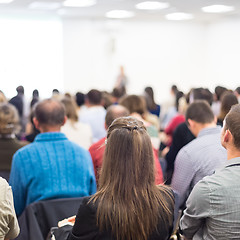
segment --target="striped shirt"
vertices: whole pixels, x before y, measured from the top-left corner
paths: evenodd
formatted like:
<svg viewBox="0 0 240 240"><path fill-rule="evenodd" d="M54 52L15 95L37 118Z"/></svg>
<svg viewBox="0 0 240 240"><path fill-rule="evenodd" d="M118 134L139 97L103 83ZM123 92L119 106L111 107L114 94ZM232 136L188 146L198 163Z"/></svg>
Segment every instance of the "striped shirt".
<svg viewBox="0 0 240 240"><path fill-rule="evenodd" d="M186 203L187 207L181 220L180 226L183 231L184 235L188 239L198 240L205 239L219 240L234 239L240 239L240 188L239 184L240 178L240 157L228 160L226 164L222 169L218 170L212 176L208 176L203 179L195 186Z"/></svg>
<svg viewBox="0 0 240 240"><path fill-rule="evenodd" d="M179 196L180 206L184 204L191 191L197 182L201 180L204 176L212 175L217 168L222 166L226 162L227 156L226 150L222 147L221 142L221 127L217 126L212 128L206 128L202 129L198 135L198 137L189 143L180 150L176 158L174 171L171 185L173 189L177 192Z"/></svg>

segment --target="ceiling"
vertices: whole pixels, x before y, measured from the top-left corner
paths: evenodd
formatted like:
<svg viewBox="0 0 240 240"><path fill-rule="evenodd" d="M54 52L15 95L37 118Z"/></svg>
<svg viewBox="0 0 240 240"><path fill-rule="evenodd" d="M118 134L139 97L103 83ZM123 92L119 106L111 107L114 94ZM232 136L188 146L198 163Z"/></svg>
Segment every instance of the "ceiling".
<svg viewBox="0 0 240 240"><path fill-rule="evenodd" d="M135 8L136 4L146 0L97 0L97 4L93 6L89 7L79 8L65 7L61 6L57 9L53 10L45 10L29 9L29 5L35 1L31 0L15 0L8 4L0 4L0 12L1 16L10 16L15 15L34 16L43 15L59 16L63 18L79 18L95 20L105 19L105 13L111 10L127 10L135 12L135 17L131 20L138 20L142 21L153 20L165 20L165 15L169 13L179 12L183 12L190 13L194 15L193 21L209 22L218 20L224 18L233 18L240 17L240 0L160 0L163 2L167 2L171 5L169 8L162 10L139 10ZM227 13L221 13L216 14L210 13L203 13L201 10L202 7L212 5L214 4L221 4L225 5L234 6L235 10L231 12ZM63 0L35 0L41 2L49 3L56 2L62 4Z"/></svg>

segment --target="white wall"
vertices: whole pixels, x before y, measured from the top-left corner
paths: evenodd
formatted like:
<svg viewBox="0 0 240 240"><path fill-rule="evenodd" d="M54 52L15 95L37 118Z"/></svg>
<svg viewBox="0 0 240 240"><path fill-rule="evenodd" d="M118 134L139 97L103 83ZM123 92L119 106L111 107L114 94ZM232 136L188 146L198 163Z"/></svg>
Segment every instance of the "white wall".
<svg viewBox="0 0 240 240"><path fill-rule="evenodd" d="M37 87L44 98L50 96L52 88L56 88L73 93L80 91L86 92L92 88L98 88L102 90L112 90L118 73L120 65L124 65L126 74L129 78L128 93L141 93L146 85L154 87L157 101L161 103L169 97L169 89L172 84L177 84L182 91L187 91L192 87L204 86L213 90L216 85L223 85L230 88L234 88L240 85L240 71L238 66L240 58L240 19L227 19L211 24L205 24L194 22L171 22L165 21L161 22L105 21L92 21L68 19L22 19L17 18L13 19L0 19L0 29L1 33L0 44L0 87L9 97L14 95L16 86L20 84L24 85L28 96L30 96L33 89Z"/></svg>
<svg viewBox="0 0 240 240"><path fill-rule="evenodd" d="M153 86L156 90L156 97L159 101L163 101L168 98L170 86L175 83L182 89L187 90L191 87L198 86L199 82L203 82L205 70L206 26L201 24L183 23L155 23L151 22L145 23L124 22L114 27L105 22L94 22L86 21L66 20L63 22L64 64L64 86L67 91L74 92L77 90L86 91L90 88L96 88L112 90L117 75L121 64L125 66L125 70L129 80L128 91L131 93L142 93L144 87L148 85Z"/></svg>
<svg viewBox="0 0 240 240"><path fill-rule="evenodd" d="M40 96L44 98L49 97L53 88L63 89L63 78L62 55L62 25L58 18L29 18L25 17L5 18L1 17L0 22L0 89L5 93L8 98L13 97L16 93L15 89L19 85L23 85L25 88L25 92L28 97L32 96L32 91L37 88L40 92Z"/></svg>

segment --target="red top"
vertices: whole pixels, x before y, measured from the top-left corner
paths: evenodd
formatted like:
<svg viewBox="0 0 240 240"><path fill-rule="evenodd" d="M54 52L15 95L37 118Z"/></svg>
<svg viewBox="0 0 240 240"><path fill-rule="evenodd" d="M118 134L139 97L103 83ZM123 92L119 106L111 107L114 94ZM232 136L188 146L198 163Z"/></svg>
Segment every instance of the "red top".
<svg viewBox="0 0 240 240"><path fill-rule="evenodd" d="M89 149L93 162L96 179L97 184L98 183L99 175L99 171L102 165L102 161L104 153L105 147L105 140L106 138L104 137L97 142L92 145ZM163 183L163 176L162 171L158 157L158 152L157 150L153 148L154 157L155 163L156 173L155 178L155 182L157 185Z"/></svg>
<svg viewBox="0 0 240 240"><path fill-rule="evenodd" d="M171 137L172 137L173 133L179 124L183 123L185 121L185 117L186 116L182 115L179 114L175 116L170 122L165 129L164 132ZM167 145L170 146L171 146L172 140L172 138L171 138Z"/></svg>

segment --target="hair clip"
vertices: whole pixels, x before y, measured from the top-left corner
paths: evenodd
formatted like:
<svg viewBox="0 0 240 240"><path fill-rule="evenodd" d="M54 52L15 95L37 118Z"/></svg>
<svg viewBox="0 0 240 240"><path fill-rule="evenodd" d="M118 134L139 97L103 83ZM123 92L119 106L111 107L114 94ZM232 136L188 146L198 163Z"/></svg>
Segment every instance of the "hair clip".
<svg viewBox="0 0 240 240"><path fill-rule="evenodd" d="M107 145L107 137L105 140L105 145Z"/></svg>

